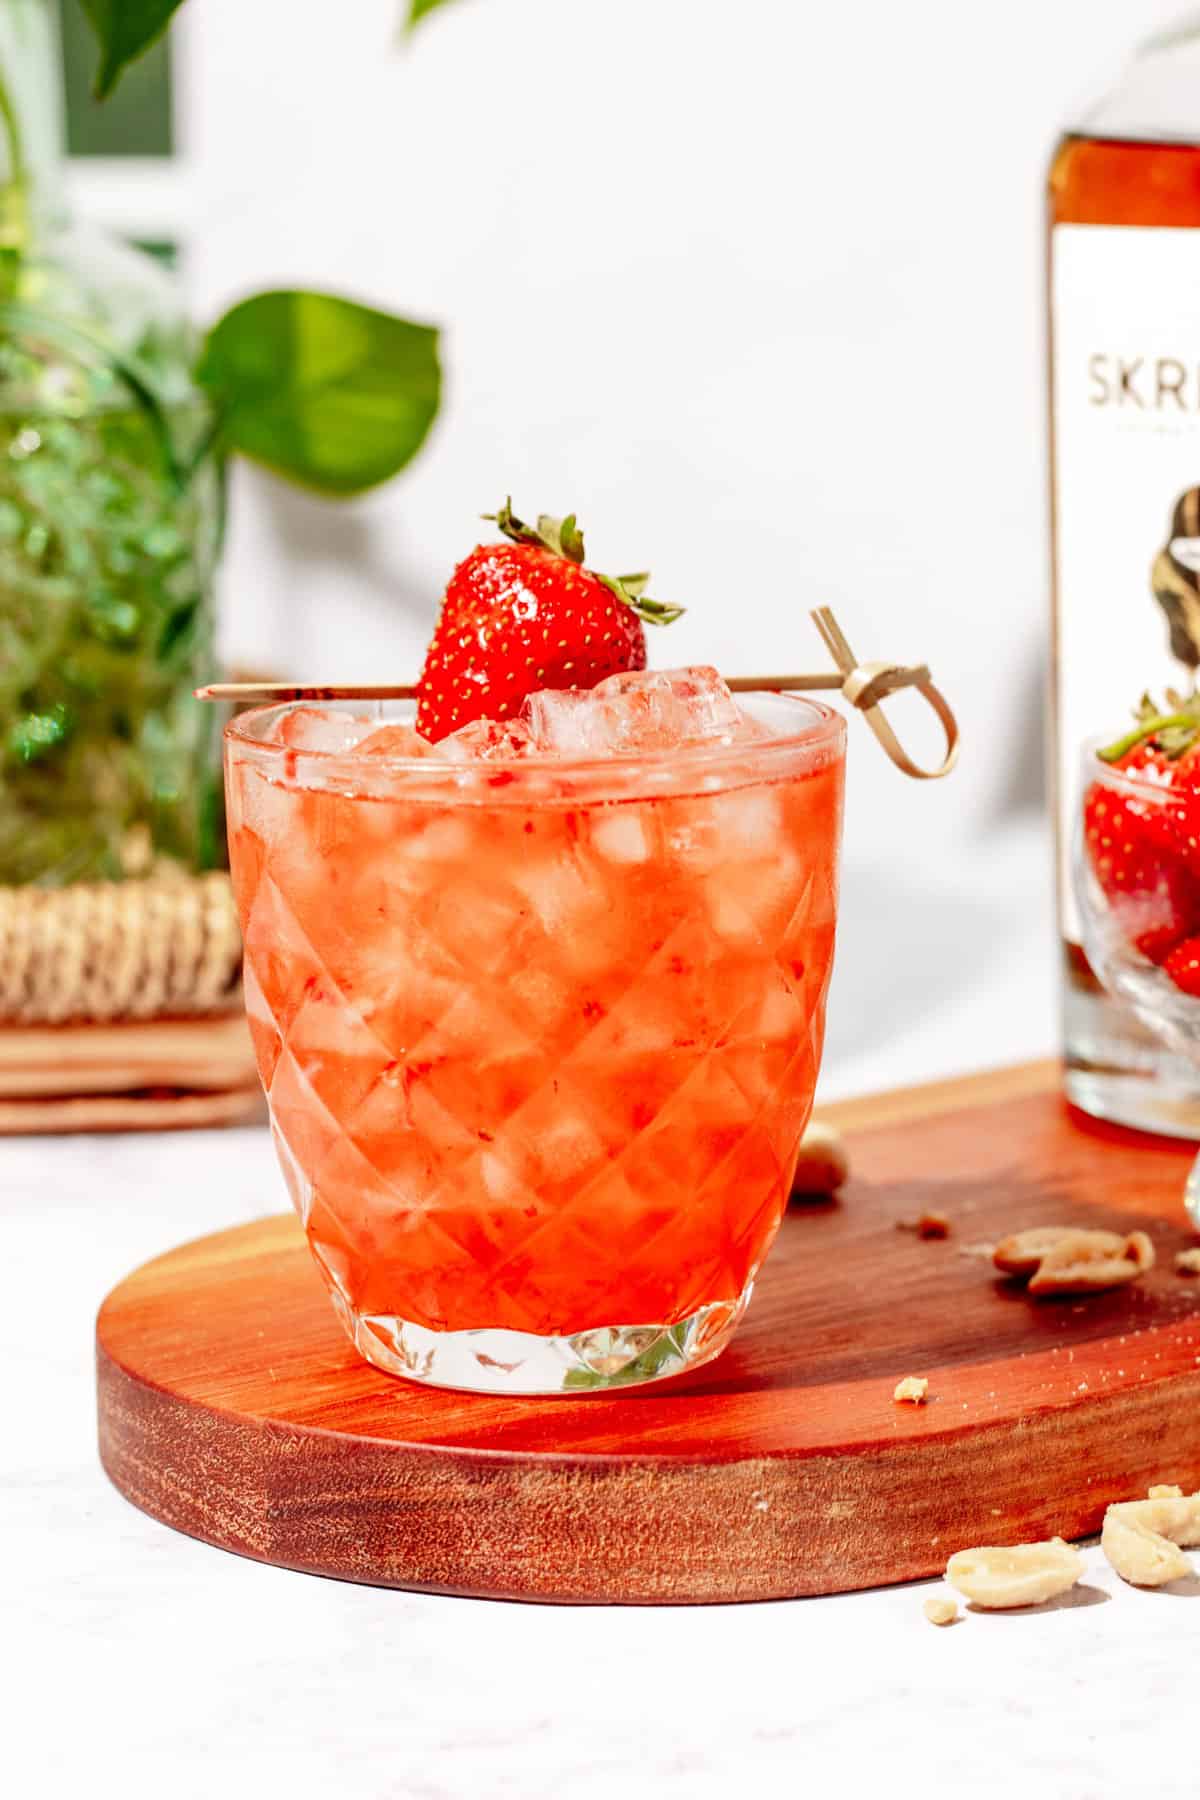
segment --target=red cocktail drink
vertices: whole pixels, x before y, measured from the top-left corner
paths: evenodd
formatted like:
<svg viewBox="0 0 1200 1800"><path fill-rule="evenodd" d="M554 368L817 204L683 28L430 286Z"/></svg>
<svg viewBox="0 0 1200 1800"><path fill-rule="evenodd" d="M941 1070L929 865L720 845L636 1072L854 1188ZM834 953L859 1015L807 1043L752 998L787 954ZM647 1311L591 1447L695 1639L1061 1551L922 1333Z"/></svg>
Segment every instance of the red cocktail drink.
<svg viewBox="0 0 1200 1800"><path fill-rule="evenodd" d="M244 932L247 1008L284 1174L335 1307L362 1354L391 1372L444 1385L523 1392L574 1391L665 1376L717 1354L734 1328L781 1220L816 1081L834 942L844 747L842 719L809 700L755 695L738 709L711 672L620 676L587 693L534 694L513 726L479 722L432 747L394 704L355 718L301 704L241 716L227 733L231 861Z"/></svg>

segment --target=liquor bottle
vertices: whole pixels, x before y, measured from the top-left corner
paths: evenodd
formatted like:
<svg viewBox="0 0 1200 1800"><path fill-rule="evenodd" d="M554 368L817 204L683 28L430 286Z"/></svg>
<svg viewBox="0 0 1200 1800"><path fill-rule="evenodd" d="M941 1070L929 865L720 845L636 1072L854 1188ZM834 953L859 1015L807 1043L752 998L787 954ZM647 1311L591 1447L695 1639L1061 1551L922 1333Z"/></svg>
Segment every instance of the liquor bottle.
<svg viewBox="0 0 1200 1800"><path fill-rule="evenodd" d="M1200 604L1200 22L1152 41L1136 54L1116 87L1061 139L1049 178L1051 501L1053 536L1055 738L1053 769L1058 847L1059 912L1063 945L1065 1087L1070 1100L1092 1114L1153 1131L1200 1137L1200 1079L1192 1068L1160 1047L1125 1008L1102 991L1080 945L1068 871L1074 823L1079 804L1078 757L1084 739L1120 731L1143 690L1191 686L1192 673L1171 655L1167 612Z"/></svg>

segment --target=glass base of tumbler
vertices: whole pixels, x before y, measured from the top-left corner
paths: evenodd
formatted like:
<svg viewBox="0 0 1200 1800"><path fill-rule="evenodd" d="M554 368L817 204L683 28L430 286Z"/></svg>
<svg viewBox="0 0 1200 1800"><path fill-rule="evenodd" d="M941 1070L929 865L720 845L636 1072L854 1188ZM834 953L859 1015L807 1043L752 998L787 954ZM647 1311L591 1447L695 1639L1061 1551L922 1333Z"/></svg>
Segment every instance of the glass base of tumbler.
<svg viewBox="0 0 1200 1800"><path fill-rule="evenodd" d="M1175 1055L1158 1042L1126 1007L1109 996L1096 981L1077 946L1065 946L1067 966L1064 993L1064 1089L1070 1102L1089 1114L1112 1123L1161 1135L1200 1141L1200 1071L1190 1061Z"/></svg>
<svg viewBox="0 0 1200 1800"><path fill-rule="evenodd" d="M393 1316L358 1314L335 1289L330 1293L334 1308L353 1343L366 1360L389 1374L438 1387L490 1394L575 1396L663 1380L712 1361L726 1346L751 1299L751 1283L733 1300L708 1303L684 1320L672 1325L603 1326L569 1335L547 1337L498 1328L437 1332Z"/></svg>

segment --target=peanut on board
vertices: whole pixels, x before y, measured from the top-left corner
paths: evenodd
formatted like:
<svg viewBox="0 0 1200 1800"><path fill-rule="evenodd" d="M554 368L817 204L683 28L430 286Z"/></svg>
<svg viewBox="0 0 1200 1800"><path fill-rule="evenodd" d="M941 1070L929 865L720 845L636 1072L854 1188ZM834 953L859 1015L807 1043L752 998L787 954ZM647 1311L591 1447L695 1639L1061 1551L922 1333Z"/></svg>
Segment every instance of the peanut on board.
<svg viewBox="0 0 1200 1800"><path fill-rule="evenodd" d="M1043 1258L1065 1237L1075 1232L1075 1227L1056 1225L1027 1229L1008 1236L995 1245L991 1255L995 1266L1005 1273L1017 1276L1032 1276L1037 1270ZM1119 1247L1121 1241L1116 1234L1105 1232L1093 1234L1098 1242L1102 1238L1111 1248Z"/></svg>
<svg viewBox="0 0 1200 1800"><path fill-rule="evenodd" d="M1006 1274L1029 1277L1029 1293L1040 1296L1096 1293L1135 1279L1154 1266L1155 1254L1152 1242L1144 1231L1135 1230L1125 1235L1107 1231L1061 1226L1031 1228L1000 1241L993 1254L994 1265Z"/></svg>
<svg viewBox="0 0 1200 1800"><path fill-rule="evenodd" d="M1117 1253L1080 1243L1078 1234L1062 1239L1044 1258L1029 1283L1029 1292L1036 1295L1083 1294L1099 1291L1134 1280L1155 1266L1154 1244L1144 1231L1129 1232Z"/></svg>
<svg viewBox="0 0 1200 1800"><path fill-rule="evenodd" d="M811 1120L802 1138L796 1170L792 1185L792 1193L797 1196L830 1194L843 1185L849 1174L849 1162L844 1140L833 1127L819 1120Z"/></svg>
<svg viewBox="0 0 1200 1800"><path fill-rule="evenodd" d="M914 1218L897 1220L897 1229L914 1232L922 1240L943 1239L949 1236L952 1228L950 1220L946 1214L936 1210L926 1210Z"/></svg>

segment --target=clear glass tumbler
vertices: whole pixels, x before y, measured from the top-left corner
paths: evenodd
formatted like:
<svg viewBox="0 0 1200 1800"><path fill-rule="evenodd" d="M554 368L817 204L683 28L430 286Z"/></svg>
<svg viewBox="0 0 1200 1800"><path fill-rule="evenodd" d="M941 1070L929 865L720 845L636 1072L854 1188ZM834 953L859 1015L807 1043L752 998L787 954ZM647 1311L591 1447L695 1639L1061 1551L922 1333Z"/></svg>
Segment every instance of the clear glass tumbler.
<svg viewBox="0 0 1200 1800"><path fill-rule="evenodd" d="M519 1393L585 1392L663 1378L717 1356L734 1331L783 1214L817 1076L834 942L846 727L838 715L808 699L743 696L758 731L748 741L603 760L456 761L435 752L391 755L385 721L411 720L412 709L390 703L339 719L302 704L240 715L226 731L231 866L244 933L246 1003L283 1172L336 1311L361 1354L387 1372L448 1387Z"/></svg>

